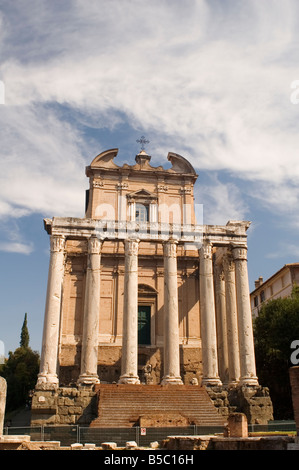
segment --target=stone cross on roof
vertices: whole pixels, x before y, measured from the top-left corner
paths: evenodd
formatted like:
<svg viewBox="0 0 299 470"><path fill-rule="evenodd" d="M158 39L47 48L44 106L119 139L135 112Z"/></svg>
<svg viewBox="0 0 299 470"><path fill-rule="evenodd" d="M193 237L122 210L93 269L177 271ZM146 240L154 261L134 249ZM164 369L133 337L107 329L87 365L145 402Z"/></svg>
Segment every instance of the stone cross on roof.
<svg viewBox="0 0 299 470"><path fill-rule="evenodd" d="M137 140L136 141L136 142L141 144L141 150L145 150L145 144L147 144L151 141L147 140L146 140L145 136L141 136L141 138Z"/></svg>

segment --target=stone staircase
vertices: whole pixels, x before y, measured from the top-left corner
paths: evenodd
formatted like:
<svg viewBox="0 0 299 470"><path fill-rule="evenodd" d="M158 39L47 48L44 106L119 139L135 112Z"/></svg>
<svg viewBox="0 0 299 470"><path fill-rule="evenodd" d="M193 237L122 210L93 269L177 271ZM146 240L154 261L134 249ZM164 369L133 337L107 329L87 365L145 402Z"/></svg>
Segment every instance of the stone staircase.
<svg viewBox="0 0 299 470"><path fill-rule="evenodd" d="M195 425L206 426L224 426L225 420L217 410L213 404L205 388L198 386L179 385L157 386L151 385L98 384L96 388L98 399L98 417L90 423L90 427L110 428L129 427L137 426L146 427L169 427Z"/></svg>

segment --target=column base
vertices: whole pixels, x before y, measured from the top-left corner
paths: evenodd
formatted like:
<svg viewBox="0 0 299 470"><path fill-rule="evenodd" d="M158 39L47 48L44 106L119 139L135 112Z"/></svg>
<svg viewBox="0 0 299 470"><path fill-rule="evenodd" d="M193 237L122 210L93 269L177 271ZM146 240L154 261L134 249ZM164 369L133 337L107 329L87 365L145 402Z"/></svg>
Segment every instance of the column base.
<svg viewBox="0 0 299 470"><path fill-rule="evenodd" d="M246 377L241 377L240 380L239 385L242 386L259 386L258 379L259 378L255 377L250 376L248 377L244 376Z"/></svg>
<svg viewBox="0 0 299 470"><path fill-rule="evenodd" d="M241 383L237 380L234 380L230 381L227 385L227 386L229 389L233 389L237 388L240 384ZM224 383L223 385L225 385Z"/></svg>
<svg viewBox="0 0 299 470"><path fill-rule="evenodd" d="M35 388L38 389L42 389L46 390L50 389L54 389L58 388L59 384L59 380L57 374L38 373L38 377L37 382Z"/></svg>
<svg viewBox="0 0 299 470"><path fill-rule="evenodd" d="M100 383L100 381L97 375L89 374L81 374L79 377L77 384L80 385L92 385Z"/></svg>
<svg viewBox="0 0 299 470"><path fill-rule="evenodd" d="M202 379L202 386L222 386L222 383L220 379L216 377L207 377Z"/></svg>
<svg viewBox="0 0 299 470"><path fill-rule="evenodd" d="M181 377L172 376L168 375L169 376L165 376L162 378L161 385L183 385L183 381L182 381Z"/></svg>
<svg viewBox="0 0 299 470"><path fill-rule="evenodd" d="M140 381L138 376L130 375L130 374L128 375L122 375L119 379L118 383L121 384L140 384Z"/></svg>

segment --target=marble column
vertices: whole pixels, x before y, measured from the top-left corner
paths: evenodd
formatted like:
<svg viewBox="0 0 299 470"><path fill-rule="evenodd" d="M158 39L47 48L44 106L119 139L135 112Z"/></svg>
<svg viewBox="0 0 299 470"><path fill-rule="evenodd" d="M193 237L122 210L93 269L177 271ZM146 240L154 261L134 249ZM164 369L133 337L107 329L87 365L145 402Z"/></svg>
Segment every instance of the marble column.
<svg viewBox="0 0 299 470"><path fill-rule="evenodd" d="M169 240L164 245L164 350L164 374L161 383L163 385L171 384L180 385L183 383L180 375L180 361L179 338L179 321L178 298L177 271L177 241L173 240Z"/></svg>
<svg viewBox="0 0 299 470"><path fill-rule="evenodd" d="M212 246L210 243L204 242L200 250L200 268L199 272L200 284L200 308L201 328L202 350L202 356L203 374L202 385L210 386L222 384L218 374L217 334L216 333L215 303L214 294L213 268L212 253Z"/></svg>
<svg viewBox="0 0 299 470"><path fill-rule="evenodd" d="M225 290L225 284L223 267L222 263L218 263L220 264L215 264L215 272L214 276L215 288L215 299L216 319L217 341L218 359L219 373L220 379L223 384L228 384L229 376L228 346L227 333L226 299Z"/></svg>
<svg viewBox="0 0 299 470"><path fill-rule="evenodd" d="M235 262L236 278L236 291L237 297L238 317L239 337L240 359L240 384L245 385L254 386L258 385L258 380L256 374L255 358L251 310L250 301L250 297L248 277L247 258L247 247L243 246L234 246L232 251Z"/></svg>
<svg viewBox="0 0 299 470"><path fill-rule="evenodd" d="M238 384L240 377L240 364L239 351L238 328L237 307L236 292L235 269L235 265L231 253L224 254L223 260L225 284L226 300L227 328L227 339L229 346L228 354L229 364L229 386L235 386Z"/></svg>
<svg viewBox="0 0 299 470"><path fill-rule="evenodd" d="M96 236L92 236L88 241L87 267L86 274L86 283L84 303L84 313L81 358L81 369L78 384L85 385L91 385L100 382L97 371L98 359L99 326L100 304L100 286L101 264L101 242Z"/></svg>
<svg viewBox="0 0 299 470"><path fill-rule="evenodd" d="M125 240L125 263L124 296L123 321L123 334L122 347L121 370L121 376L118 383L133 384L138 384L140 383L138 375L138 250L139 240L135 239Z"/></svg>
<svg viewBox="0 0 299 470"><path fill-rule="evenodd" d="M46 302L42 346L40 367L40 371L38 375L37 387L42 386L47 387L58 386L59 382L57 373L58 355L58 348L60 324L62 290L62 286L64 273L64 258L65 236L53 235L50 238L50 256Z"/></svg>

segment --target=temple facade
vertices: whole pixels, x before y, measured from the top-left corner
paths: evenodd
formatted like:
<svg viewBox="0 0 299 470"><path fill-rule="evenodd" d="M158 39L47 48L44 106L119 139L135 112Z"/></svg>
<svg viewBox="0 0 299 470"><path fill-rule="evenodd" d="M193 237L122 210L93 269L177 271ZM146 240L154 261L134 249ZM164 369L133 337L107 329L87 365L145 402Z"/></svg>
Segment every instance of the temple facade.
<svg viewBox="0 0 299 470"><path fill-rule="evenodd" d="M174 153L168 153L169 168L151 166L151 157L143 150L135 157L135 164L118 166L114 161L119 150L113 149L99 154L85 170L90 183L86 199L86 212L84 218L58 217L43 220L50 239L50 260L41 357L41 364L36 389L49 389L72 384L77 387L103 383L136 384L197 384L207 386L259 386L256 374L247 265L247 237L248 221L229 221L223 226L202 224L200 207L195 211L194 190L197 175L191 164L183 157Z"/></svg>

